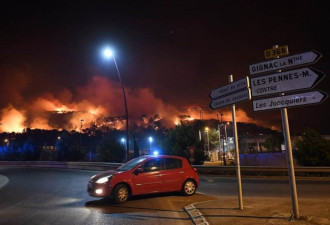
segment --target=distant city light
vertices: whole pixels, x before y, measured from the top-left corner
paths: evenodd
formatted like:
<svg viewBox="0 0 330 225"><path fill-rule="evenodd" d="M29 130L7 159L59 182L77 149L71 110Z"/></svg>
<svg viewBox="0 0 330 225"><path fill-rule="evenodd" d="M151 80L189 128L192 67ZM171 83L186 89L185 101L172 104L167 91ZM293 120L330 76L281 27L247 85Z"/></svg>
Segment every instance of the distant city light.
<svg viewBox="0 0 330 225"><path fill-rule="evenodd" d="M151 137L149 137L149 142L152 143L153 142L153 138Z"/></svg>
<svg viewBox="0 0 330 225"><path fill-rule="evenodd" d="M126 139L125 138L121 138L121 142L124 143Z"/></svg>
<svg viewBox="0 0 330 225"><path fill-rule="evenodd" d="M154 151L153 154L154 156L158 156L159 154L159 152L158 151Z"/></svg>

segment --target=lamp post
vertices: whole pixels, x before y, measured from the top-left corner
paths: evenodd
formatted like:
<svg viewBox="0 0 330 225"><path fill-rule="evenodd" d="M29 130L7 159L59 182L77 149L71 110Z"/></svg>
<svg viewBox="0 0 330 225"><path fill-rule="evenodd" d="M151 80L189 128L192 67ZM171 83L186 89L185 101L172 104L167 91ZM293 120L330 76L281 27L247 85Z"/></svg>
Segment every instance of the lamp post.
<svg viewBox="0 0 330 225"><path fill-rule="evenodd" d="M149 142L149 152L151 155L151 143L153 142L153 138L151 137L148 138Z"/></svg>
<svg viewBox="0 0 330 225"><path fill-rule="evenodd" d="M111 49L107 48L105 49L104 49L103 53L106 58L112 58L114 62L117 72L121 85L123 96L124 103L125 109L126 129L126 161L130 160L129 159L129 122L127 105L126 96L124 86L122 80L117 64L113 53Z"/></svg>
<svg viewBox="0 0 330 225"><path fill-rule="evenodd" d="M7 147L8 145L9 147L9 140L6 138L4 141Z"/></svg>
<svg viewBox="0 0 330 225"><path fill-rule="evenodd" d="M226 165L226 152L228 153L229 144L228 143L227 129L227 125L231 124L228 122L227 121L224 125L225 133L225 138L226 148L224 143L224 165Z"/></svg>
<svg viewBox="0 0 330 225"><path fill-rule="evenodd" d="M209 131L208 133L209 129L207 126L205 129L205 131L207 135L207 139L208 143L207 141L208 156L210 155L209 148Z"/></svg>
<svg viewBox="0 0 330 225"><path fill-rule="evenodd" d="M222 153L223 159L223 163L224 167L226 164L226 160L225 155L226 157L225 153L225 149L224 140L223 138L223 149ZM222 121L223 121L222 118L224 114L222 113L219 115L221 116L220 119L220 125L223 126ZM226 134L226 129L225 132Z"/></svg>
<svg viewBox="0 0 330 225"><path fill-rule="evenodd" d="M121 142L123 146L125 143L125 138L121 138Z"/></svg>
<svg viewBox="0 0 330 225"><path fill-rule="evenodd" d="M220 131L221 127L221 125L219 122L218 127L218 135L219 149L219 153L217 155L218 160L222 161L221 160L221 152L222 154L221 147L221 129ZM219 157L220 154L220 159Z"/></svg>
<svg viewBox="0 0 330 225"><path fill-rule="evenodd" d="M81 119L80 122L81 122L80 131L80 147L82 144L82 131L84 119Z"/></svg>

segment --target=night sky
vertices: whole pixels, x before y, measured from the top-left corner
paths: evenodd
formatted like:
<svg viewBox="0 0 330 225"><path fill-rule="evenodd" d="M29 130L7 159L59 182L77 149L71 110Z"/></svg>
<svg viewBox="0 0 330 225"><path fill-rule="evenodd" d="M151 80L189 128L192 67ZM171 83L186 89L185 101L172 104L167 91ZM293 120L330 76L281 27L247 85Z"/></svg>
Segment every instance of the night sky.
<svg viewBox="0 0 330 225"><path fill-rule="evenodd" d="M82 111L90 104L101 109L103 114L123 114L122 96L114 64L101 58L100 53L102 46L109 45L113 47L120 72L128 94L128 109L131 117L162 112L166 115L173 113L184 113L188 106L199 106L209 118L216 117L216 113L225 113L225 118L230 119L229 107L213 111L208 106L210 102L209 93L212 89L228 84L228 75L234 74L234 81L248 75L248 65L265 60L263 52L276 44L289 46L290 55L313 50L321 52L323 56L313 67L325 73L326 77L316 88L330 93L330 84L328 75L330 71L330 26L330 1L303 1L298 1L3 1L0 11L0 77L0 119L4 127L6 115L14 109L24 114L23 123L27 126L50 119L40 115L51 108L44 107L47 100L58 106L65 106ZM330 112L329 99L321 105L299 107L288 110L291 132L301 132L306 127L314 128L323 134L330 134L329 117ZM252 101L236 105L243 114L241 121L254 122L281 129L281 115L280 110L253 112Z"/></svg>

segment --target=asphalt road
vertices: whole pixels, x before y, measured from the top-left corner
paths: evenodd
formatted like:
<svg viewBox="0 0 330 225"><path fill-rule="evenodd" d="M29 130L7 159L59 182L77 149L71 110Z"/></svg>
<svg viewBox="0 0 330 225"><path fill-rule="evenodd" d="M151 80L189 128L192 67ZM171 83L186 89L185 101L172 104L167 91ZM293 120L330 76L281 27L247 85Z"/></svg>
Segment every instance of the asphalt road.
<svg viewBox="0 0 330 225"><path fill-rule="evenodd" d="M289 181L287 177L278 177L276 178L243 178L242 183L243 197L265 197L290 198L290 186ZM305 178L297 177L296 179L298 198L329 199L330 199L330 178ZM237 196L238 190L237 179L232 177L202 176L203 185L201 185L198 191L205 194L215 196Z"/></svg>
<svg viewBox="0 0 330 225"><path fill-rule="evenodd" d="M237 196L236 178L208 177L201 177L201 185L197 194L191 197L186 197L175 194L168 194L136 197L119 206L105 200L101 200L88 196L86 188L89 177L97 172L91 171L58 169L22 168L0 168L0 174L8 177L9 181L0 191L0 225L14 225L18 224L31 225L98 224L119 224L124 225L129 224L159 225L171 223L175 224L192 225L191 220L183 209L183 207L192 203L210 200L220 196ZM243 196L290 197L288 180L283 179L243 179ZM330 181L315 180L298 180L298 197L311 198L330 198Z"/></svg>
<svg viewBox="0 0 330 225"><path fill-rule="evenodd" d="M172 194L145 196L136 197L122 205L115 205L110 202L88 196L86 189L88 180L93 174L98 173L92 171L57 169L19 168L1 168L0 173L8 178L9 182L0 191L0 225L14 225L18 224L27 225L54 225L95 224L100 225L105 224L109 225L113 224L130 225L138 224L151 225L167 225L170 223L174 224L191 225L192 223L188 215L183 209L183 207L192 203L212 199L208 196L197 194L191 197L186 197L176 194Z"/></svg>

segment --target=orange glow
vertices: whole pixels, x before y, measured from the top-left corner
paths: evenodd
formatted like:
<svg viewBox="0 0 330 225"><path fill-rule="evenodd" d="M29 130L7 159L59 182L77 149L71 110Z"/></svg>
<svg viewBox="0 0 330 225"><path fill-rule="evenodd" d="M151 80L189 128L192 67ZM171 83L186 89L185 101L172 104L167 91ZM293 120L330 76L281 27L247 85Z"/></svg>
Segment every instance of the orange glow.
<svg viewBox="0 0 330 225"><path fill-rule="evenodd" d="M38 117L39 118L35 118L32 123L31 122L30 128L35 129L41 129L50 130L53 128L48 124L48 120L47 119Z"/></svg>
<svg viewBox="0 0 330 225"><path fill-rule="evenodd" d="M24 128L41 129L57 129L76 130L78 133L94 124L97 127L107 127L114 129L122 130L126 127L124 118L125 112L122 100L122 91L119 83L110 81L107 78L99 76L94 76L86 85L78 88L72 93L66 89L58 92L56 96L50 93L44 93L40 96L30 100L26 100L19 109L14 106L9 106L1 110L1 122L0 131L5 132L22 132ZM130 123L136 123L140 126L148 127L150 122L161 121L162 126L171 128L182 123L188 123L195 120L201 120L220 119L220 114L216 111L197 105L188 106L185 110L180 110L156 97L151 89L143 88L137 88L131 89L126 87L127 101ZM245 111L239 109L236 111L237 121L240 122L253 123L265 126L265 124L260 121L250 118ZM232 121L231 111L228 109L223 111L222 121ZM57 122L62 119L62 123ZM275 127L268 126L274 129Z"/></svg>
<svg viewBox="0 0 330 225"><path fill-rule="evenodd" d="M2 132L23 132L24 126L25 117L23 112L18 111L18 110L11 106L10 106L7 108L2 110L1 115L1 119L2 123L1 128L0 126Z"/></svg>

